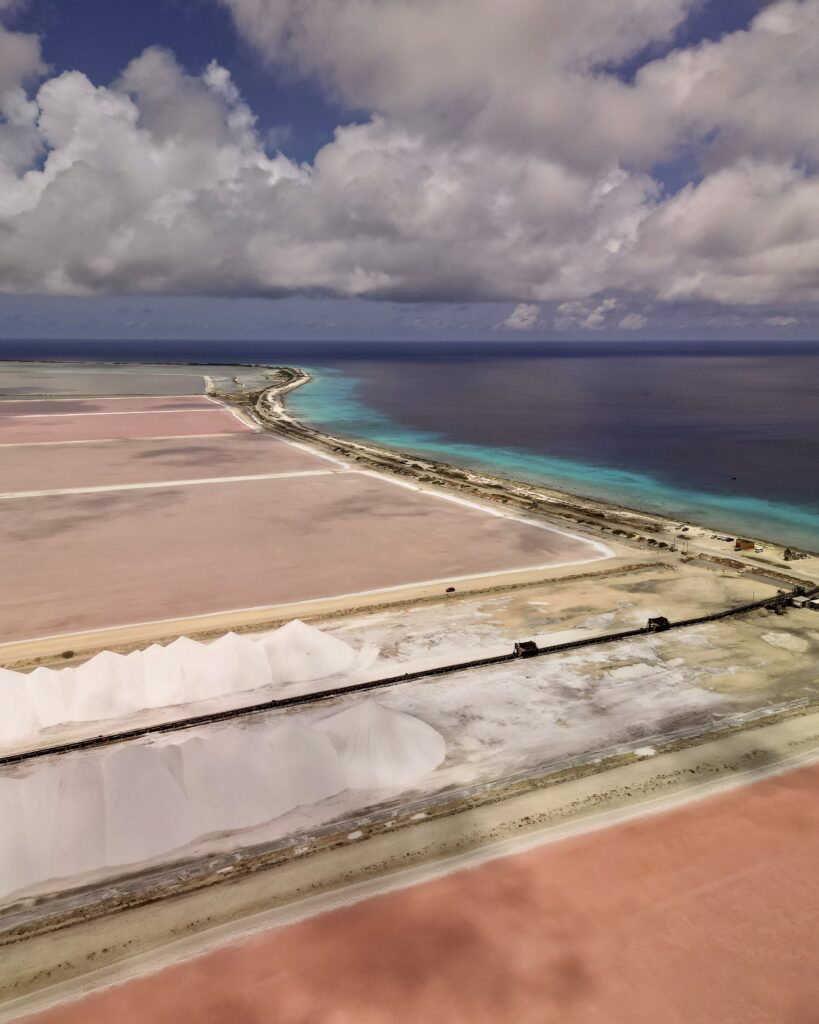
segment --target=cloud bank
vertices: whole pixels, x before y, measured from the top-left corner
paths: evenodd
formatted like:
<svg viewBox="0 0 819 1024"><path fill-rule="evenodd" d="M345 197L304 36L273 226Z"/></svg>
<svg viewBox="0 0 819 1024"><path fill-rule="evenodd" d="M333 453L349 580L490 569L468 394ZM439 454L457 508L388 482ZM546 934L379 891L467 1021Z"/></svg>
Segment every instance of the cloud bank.
<svg viewBox="0 0 819 1024"><path fill-rule="evenodd" d="M78 71L47 77L37 38L0 29L0 290L19 293L279 296L306 293L419 301L503 300L519 304L504 326L526 331L538 304L555 302L562 327L641 329L646 319L629 302L706 302L738 307L761 305L809 306L819 302L819 141L814 112L819 105L819 0L781 0L767 5L746 29L689 48L674 48L674 36L699 0L577 0L572 4L524 0L223 0L241 31L269 63L315 79L348 108L372 112L365 122L342 125L309 166L268 149L227 70L214 63L195 76L179 66L171 52L154 47L137 56L111 84L93 83ZM669 192L663 167L691 165L687 183ZM615 73L625 60L639 67L629 78Z"/></svg>

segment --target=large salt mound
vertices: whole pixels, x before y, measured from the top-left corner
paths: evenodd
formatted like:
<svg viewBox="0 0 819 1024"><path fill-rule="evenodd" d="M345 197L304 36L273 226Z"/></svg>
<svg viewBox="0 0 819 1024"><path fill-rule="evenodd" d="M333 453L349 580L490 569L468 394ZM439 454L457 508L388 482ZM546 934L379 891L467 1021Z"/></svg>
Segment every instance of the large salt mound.
<svg viewBox="0 0 819 1024"><path fill-rule="evenodd" d="M201 835L254 826L282 815L297 805L275 774L271 749L263 736L235 728L220 731L206 737L195 737L180 744L177 749L181 760L181 780Z"/></svg>
<svg viewBox="0 0 819 1024"><path fill-rule="evenodd" d="M267 735L267 741L273 753L273 770L278 781L293 798L296 806L317 803L347 788L346 775L334 745L329 737L323 733L295 722L287 722Z"/></svg>
<svg viewBox="0 0 819 1024"><path fill-rule="evenodd" d="M105 650L77 668L58 670L39 668L27 675L0 668L0 744L20 743L37 737L39 732L71 723L90 722L120 718L150 709L183 705L260 688L270 683L271 675L266 655L255 641L229 633L207 647L183 636L166 647L156 645L124 656Z"/></svg>
<svg viewBox="0 0 819 1024"><path fill-rule="evenodd" d="M405 786L418 780L436 768L445 758L446 748L444 739L436 730L417 718L388 708L371 699L357 704L345 711L317 724L331 738L340 756L346 775L348 787L352 789L393 788Z"/></svg>
<svg viewBox="0 0 819 1024"><path fill-rule="evenodd" d="M39 766L26 777L0 780L0 896L34 885L149 861L186 845L203 836L261 825L303 805L315 804L346 789L345 773L330 737L300 724L287 722L268 734L231 727L180 742L128 745L98 754L64 758L48 766Z"/></svg>
<svg viewBox="0 0 819 1024"><path fill-rule="evenodd" d="M187 797L162 759L158 748L136 745L115 749L100 761L103 785L104 807L104 853L102 863L105 867L139 862L151 859L188 843L197 836L198 831Z"/></svg>
<svg viewBox="0 0 819 1024"><path fill-rule="evenodd" d="M25 678L21 674L0 668L0 743L14 743L36 733L40 727L40 722L32 706L25 684Z"/></svg>
<svg viewBox="0 0 819 1024"><path fill-rule="evenodd" d="M156 645L124 656L106 650L79 667L56 670L41 667L27 675L0 669L0 744L17 744L37 739L39 732L70 724L118 719L151 709L185 705L255 690L273 683L303 682L363 669L373 662L379 651L370 645L357 652L349 645L299 621L291 622L258 642L230 632L207 646L181 636L166 647Z"/></svg>
<svg viewBox="0 0 819 1024"><path fill-rule="evenodd" d="M47 765L38 765L26 776L0 779L0 898L23 889L151 861L211 834L257 826L297 808L321 802L347 788L397 788L414 782L440 764L446 754L442 736L420 720L368 700L312 728L290 720L269 732L228 727L184 740L127 745L79 756L67 755Z"/></svg>
<svg viewBox="0 0 819 1024"><path fill-rule="evenodd" d="M36 878L31 856L29 854L29 839L23 809L22 786L18 779L0 779L0 821L2 825L0 832L0 895L16 891L30 885Z"/></svg>
<svg viewBox="0 0 819 1024"><path fill-rule="evenodd" d="M165 707L186 704L218 695L220 683L207 656L206 649L199 643L183 636L175 640L165 648L151 647L144 653L143 672L149 692L150 707Z"/></svg>
<svg viewBox="0 0 819 1024"><path fill-rule="evenodd" d="M44 730L77 723L120 719L155 708L169 708L258 689L271 683L304 682L368 668L378 655L378 648L369 646L357 651L345 643L297 620L258 641L228 633L208 645L181 636L166 647L156 645L126 655L103 651L75 669L37 669L29 675L0 669L0 743L17 743L36 738Z"/></svg>
<svg viewBox="0 0 819 1024"><path fill-rule="evenodd" d="M266 654L274 682L283 683L307 682L349 672L366 667L374 661L378 652L376 648L368 647L359 652L343 641L331 636L299 620L293 620L258 641Z"/></svg>
<svg viewBox="0 0 819 1024"><path fill-rule="evenodd" d="M92 721L126 715L144 707L145 698L144 689L139 673L134 671L134 660L104 650L74 671L74 693L66 695L61 721Z"/></svg>
<svg viewBox="0 0 819 1024"><path fill-rule="evenodd" d="M29 674L21 676L30 706L39 723L41 728L47 728L66 720L68 704L73 693L74 673L70 668L64 672L39 667Z"/></svg>
<svg viewBox="0 0 819 1024"><path fill-rule="evenodd" d="M309 681L349 671L353 668L355 661L355 650L342 641L327 635L299 620L293 620L259 641L267 657L274 681L284 683Z"/></svg>
<svg viewBox="0 0 819 1024"><path fill-rule="evenodd" d="M207 653L215 662L221 682L223 694L258 689L271 683L271 673L266 655L256 642L240 636L233 632L229 632L212 643L207 648Z"/></svg>
<svg viewBox="0 0 819 1024"><path fill-rule="evenodd" d="M147 861L187 844L199 834L187 797L155 748L134 745L95 757L69 758L39 769L24 778L0 779L0 895L47 881Z"/></svg>
<svg viewBox="0 0 819 1024"><path fill-rule="evenodd" d="M104 862L105 834L105 809L102 774L97 762L90 758L80 758L49 766L22 780L21 784L26 822L24 833L28 838L30 866L36 880L79 875L99 867Z"/></svg>

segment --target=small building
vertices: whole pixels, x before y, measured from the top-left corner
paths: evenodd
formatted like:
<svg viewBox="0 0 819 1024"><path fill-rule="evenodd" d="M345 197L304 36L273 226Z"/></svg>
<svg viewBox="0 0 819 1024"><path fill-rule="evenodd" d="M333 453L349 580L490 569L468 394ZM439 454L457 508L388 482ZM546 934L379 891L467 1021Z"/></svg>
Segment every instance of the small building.
<svg viewBox="0 0 819 1024"><path fill-rule="evenodd" d="M514 652L517 657L524 658L537 656L539 652L537 645L533 640L526 641L516 642L514 646Z"/></svg>
<svg viewBox="0 0 819 1024"><path fill-rule="evenodd" d="M745 539L736 538L734 551L754 551L756 546L754 541Z"/></svg>
<svg viewBox="0 0 819 1024"><path fill-rule="evenodd" d="M660 632L670 628L670 623L667 617L663 616L659 616L657 617L649 618L648 623L648 630L651 632Z"/></svg>
<svg viewBox="0 0 819 1024"><path fill-rule="evenodd" d="M805 603L804 607L809 610L819 612L819 599L815 598L809 600Z"/></svg>

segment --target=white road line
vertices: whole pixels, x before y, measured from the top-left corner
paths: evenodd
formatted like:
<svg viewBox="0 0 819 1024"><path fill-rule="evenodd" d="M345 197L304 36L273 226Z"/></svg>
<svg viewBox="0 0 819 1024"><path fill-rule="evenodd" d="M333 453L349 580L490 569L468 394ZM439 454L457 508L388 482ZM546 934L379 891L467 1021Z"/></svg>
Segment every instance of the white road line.
<svg viewBox="0 0 819 1024"><path fill-rule="evenodd" d="M43 446L54 446L105 443L110 444L131 441L185 440L214 438L235 437L243 436L240 432L232 431L219 433L166 435L143 435L132 437L100 438L78 439L62 441L4 442L0 442L0 449L5 448ZM254 433L250 428L245 433Z"/></svg>
<svg viewBox="0 0 819 1024"><path fill-rule="evenodd" d="M331 462L345 469L351 469L351 463L343 460L301 443L284 438L281 438L288 444L295 448L308 453L314 456Z"/></svg>
<svg viewBox="0 0 819 1024"><path fill-rule="evenodd" d="M181 409L156 409L120 411L88 412L27 414L12 414L5 419L11 421L33 419L42 419L82 417L125 416L146 415L161 416L175 414L206 413L212 414L220 411L227 412L225 408L217 409L206 407L190 407ZM2 413L2 407L0 407L0 413Z"/></svg>
<svg viewBox="0 0 819 1024"><path fill-rule="evenodd" d="M75 369L66 367L64 363L58 361L55 365L59 374L64 375L79 375L83 376L100 375L120 375L146 377L159 376L180 376L204 378L204 374L191 370L170 371L158 370L147 370L143 371L138 369L128 370L117 370L105 368L101 369L87 369L82 366ZM101 365L97 363L95 367Z"/></svg>
<svg viewBox="0 0 819 1024"><path fill-rule="evenodd" d="M27 395L12 395L0 396L0 411L4 404L20 403L65 402L130 401L154 400L159 401L194 398L199 399L205 399L209 397L205 394L189 393L188 394L166 395L142 395L74 396Z"/></svg>
<svg viewBox="0 0 819 1024"><path fill-rule="evenodd" d="M195 486L289 478L334 475L334 470L316 470L294 471L264 474L244 475L210 478L199 478L98 486L45 490L0 493L0 501L68 495L77 495L149 489L159 489L169 487Z"/></svg>

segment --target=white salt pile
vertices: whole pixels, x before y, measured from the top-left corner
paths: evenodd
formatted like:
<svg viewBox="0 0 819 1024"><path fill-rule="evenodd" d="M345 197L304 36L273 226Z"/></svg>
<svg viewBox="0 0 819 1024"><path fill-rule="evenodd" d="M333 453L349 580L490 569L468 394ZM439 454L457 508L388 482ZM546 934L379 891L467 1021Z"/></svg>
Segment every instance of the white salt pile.
<svg viewBox="0 0 819 1024"><path fill-rule="evenodd" d="M40 720L33 706L24 681L19 674L0 668L0 743L13 742L36 734L40 726Z"/></svg>
<svg viewBox="0 0 819 1024"><path fill-rule="evenodd" d="M267 735L231 728L191 739L166 749L180 762L176 772L196 814L199 835L254 826L276 818L299 806L317 803L345 789L345 781L340 762L332 745L323 735L296 723L287 723Z"/></svg>
<svg viewBox="0 0 819 1024"><path fill-rule="evenodd" d="M346 773L347 783L350 789L393 788L406 786L428 774L444 760L446 752L445 740L437 731L419 719L388 708L373 700L367 700L317 724L332 740L337 750Z"/></svg>
<svg viewBox="0 0 819 1024"><path fill-rule="evenodd" d="M185 794L162 759L149 747L134 744L110 751L100 763L103 788L104 812L99 824L103 826L103 865L113 865L149 860L191 841L197 834L193 810Z"/></svg>
<svg viewBox="0 0 819 1024"><path fill-rule="evenodd" d="M96 757L72 758L38 769L23 779L0 779L0 819L4 824L0 839L0 892L7 893L53 878L69 877L102 868L149 860L190 842L197 834L194 816L184 793L154 748L133 745Z"/></svg>
<svg viewBox="0 0 819 1024"><path fill-rule="evenodd" d="M275 759L273 770L278 782L290 796L294 807L318 802L347 788L347 782L341 762L331 741L323 733L294 721L289 721L276 728L268 737Z"/></svg>
<svg viewBox="0 0 819 1024"><path fill-rule="evenodd" d="M294 620L258 641L266 654L274 682L285 684L312 681L343 673L348 673L369 667L378 655L378 648L368 645L358 652L345 642L299 620Z"/></svg>
<svg viewBox="0 0 819 1024"><path fill-rule="evenodd" d="M43 731L70 724L118 719L151 709L184 705L254 690L273 684L303 682L359 670L374 662L379 650L368 646L357 652L349 645L295 620L258 641L230 632L207 646L182 636L164 648L157 645L123 656L106 650L75 669L54 670L40 667L28 675L0 669L0 745L18 744L35 739Z"/></svg>
<svg viewBox="0 0 819 1024"><path fill-rule="evenodd" d="M797 653L805 653L810 647L809 641L805 638L797 636L791 633L783 632L770 632L761 634L760 638L768 644L779 648Z"/></svg>
<svg viewBox="0 0 819 1024"><path fill-rule="evenodd" d="M349 788L398 788L414 782L440 764L446 754L443 738L424 722L368 700L311 728L291 719L267 733L227 727L185 739L148 744L134 743L92 753L64 756L47 765L35 765L28 775L0 778L0 898L30 887L152 861L208 835L262 825L295 809L316 804Z"/></svg>

